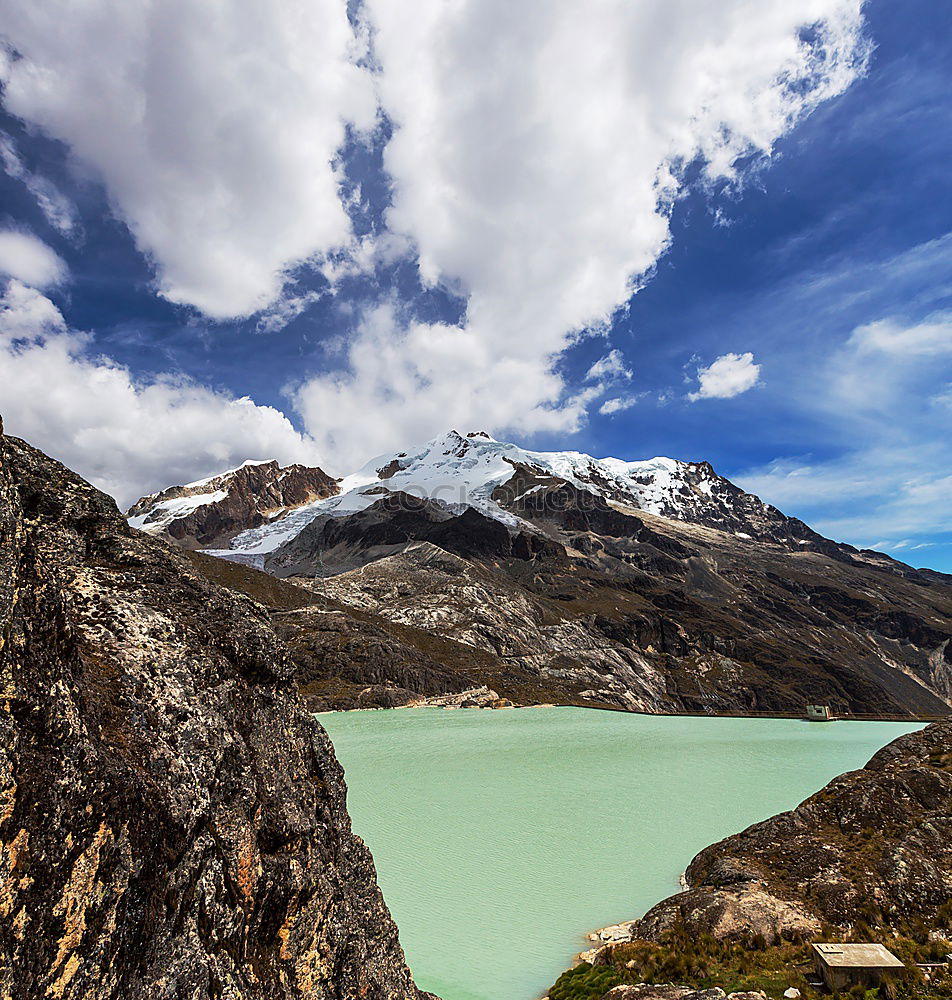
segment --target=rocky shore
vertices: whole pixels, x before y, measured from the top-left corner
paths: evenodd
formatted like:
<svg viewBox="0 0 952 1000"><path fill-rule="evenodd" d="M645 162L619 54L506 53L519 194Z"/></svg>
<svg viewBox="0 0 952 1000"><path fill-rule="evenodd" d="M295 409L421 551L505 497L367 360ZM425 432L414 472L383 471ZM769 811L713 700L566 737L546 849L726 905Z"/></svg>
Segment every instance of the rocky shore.
<svg viewBox="0 0 952 1000"><path fill-rule="evenodd" d="M952 721L948 720L898 738L875 755L864 768L841 775L795 809L759 823L700 852L685 872L692 889L656 905L638 924L633 933L654 940L676 920L719 937L743 935L751 928L771 940L815 933L821 923L845 929L863 921L872 926L895 926L914 921L933 923L952 897Z"/></svg>
<svg viewBox="0 0 952 1000"><path fill-rule="evenodd" d="M756 963L756 955L784 956L796 944L816 939L884 941L901 951L950 949L952 934L952 721L943 721L901 737L882 749L861 769L841 775L795 809L763 821L700 852L685 871L687 889L656 904L643 917L592 932L593 948L581 954L576 984L560 979L564 986L581 985L586 968L604 971L587 992L552 989L552 998L581 996L617 1000L694 1000L722 995L690 985L637 985L637 977L647 966L658 966L697 943L709 952L697 968L713 965L712 954L727 965L740 955L739 965ZM908 996L945 996L933 980L926 993L915 993L915 974ZM784 996L780 989L765 996Z"/></svg>

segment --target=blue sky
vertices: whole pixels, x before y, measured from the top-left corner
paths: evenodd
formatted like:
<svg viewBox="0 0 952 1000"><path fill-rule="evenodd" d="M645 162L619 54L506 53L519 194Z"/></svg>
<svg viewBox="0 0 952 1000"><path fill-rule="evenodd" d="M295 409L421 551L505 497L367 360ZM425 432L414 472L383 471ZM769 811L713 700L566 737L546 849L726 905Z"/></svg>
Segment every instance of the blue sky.
<svg viewBox="0 0 952 1000"><path fill-rule="evenodd" d="M523 20L491 0L467 5L459 21L398 31L384 0L343 11L322 0L313 26L337 75L328 81L269 76L288 33L264 34L261 77L224 120L218 86L233 87L232 52L196 7L195 23L122 22L102 43L107 76L91 63L101 34L95 20L56 26L22 8L9 31L2 117L6 172L0 175L0 262L18 288L8 292L0 406L9 431L26 435L128 502L140 493L253 457L313 460L342 475L373 455L449 428L486 429L538 448L569 448L632 459L660 454L711 462L717 470L837 539L883 548L907 562L952 571L952 9L944 0L806 2L799 27L786 5L737 3L731 22L692 16L689 0L636 20L606 0L585 28L555 13ZM163 53L162 73L140 74L143 23ZM651 60L652 32L664 33L659 62L620 84L618 72ZM91 32L85 63L56 41ZM701 64L716 81L709 89L682 84ZM5 232L39 242L56 257L39 258ZM42 68L55 83L40 93L30 67ZM291 85L305 96L287 110L279 96ZM189 54L192 38L208 36L210 50ZM747 60L751 39L760 40L763 57ZM236 157L220 154L235 135ZM551 67L565 65L564 89Z"/></svg>

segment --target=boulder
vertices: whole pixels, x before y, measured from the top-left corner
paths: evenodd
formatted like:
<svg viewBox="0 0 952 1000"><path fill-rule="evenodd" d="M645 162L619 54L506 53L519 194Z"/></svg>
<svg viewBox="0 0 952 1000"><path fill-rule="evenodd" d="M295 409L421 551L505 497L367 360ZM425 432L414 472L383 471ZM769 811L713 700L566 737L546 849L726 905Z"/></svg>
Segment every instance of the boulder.
<svg viewBox="0 0 952 1000"><path fill-rule="evenodd" d="M748 940L761 937L769 944L799 936L810 936L820 932L820 922L805 906L778 898L758 885L746 885L730 888L714 889L706 887L693 888L662 901L632 926L632 937L656 941L667 931L681 924L692 934L710 934L718 939Z"/></svg>

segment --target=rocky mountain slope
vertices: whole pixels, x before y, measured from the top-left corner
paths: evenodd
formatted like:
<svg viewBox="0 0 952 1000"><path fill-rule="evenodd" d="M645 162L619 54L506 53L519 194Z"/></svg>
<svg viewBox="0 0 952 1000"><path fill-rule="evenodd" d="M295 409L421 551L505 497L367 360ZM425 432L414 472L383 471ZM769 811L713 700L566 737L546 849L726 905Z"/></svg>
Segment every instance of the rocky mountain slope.
<svg viewBox="0 0 952 1000"><path fill-rule="evenodd" d="M236 534L225 549L208 551L295 582L352 620L357 616L404 644L403 664L417 663L428 690L443 676L482 686L516 702L556 701L656 712L802 712L806 703L826 702L842 713L945 715L950 711L952 684L952 578L831 541L713 473L709 466L662 459L629 463L571 453L533 453L476 433L465 437L452 432L410 452L380 457L341 481L338 495L303 506L281 520ZM388 675L384 657L370 653L348 672L348 684L367 686L371 703L382 690L400 688L407 700L424 693L407 687L408 674ZM330 681L347 658L338 642L332 655L316 652L309 658L312 693L337 705Z"/></svg>
<svg viewBox="0 0 952 1000"><path fill-rule="evenodd" d="M231 539L227 550L261 566L265 556L298 535L304 526L320 516L341 517L363 511L385 497L403 494L431 501L454 515L472 509L517 531L526 528L518 508L536 494L563 483L634 510L737 534L740 538L769 541L796 549L809 548L831 552L850 551L818 535L802 522L786 515L716 474L708 463L689 463L662 457L628 463L614 458L599 459L577 452L533 452L493 438L481 431L464 435L451 431L407 452L379 456L339 481L339 491L302 508L280 523L248 525L249 530ZM128 513L134 516L152 508L148 497Z"/></svg>
<svg viewBox="0 0 952 1000"><path fill-rule="evenodd" d="M248 461L238 468L185 486L171 487L159 493L142 498L126 513L131 525L152 534L164 534L184 546L200 548L224 545L238 532L273 523L299 507L333 496L339 492L338 483L318 468L311 468L296 464L282 468L276 461Z"/></svg>
<svg viewBox="0 0 952 1000"><path fill-rule="evenodd" d="M325 731L301 708L291 659L260 604L207 581L185 553L128 527L110 499L22 441L0 436L0 995L11 1000L206 1000L242 997L251 1000L419 1000L365 845L351 833L342 774Z"/></svg>

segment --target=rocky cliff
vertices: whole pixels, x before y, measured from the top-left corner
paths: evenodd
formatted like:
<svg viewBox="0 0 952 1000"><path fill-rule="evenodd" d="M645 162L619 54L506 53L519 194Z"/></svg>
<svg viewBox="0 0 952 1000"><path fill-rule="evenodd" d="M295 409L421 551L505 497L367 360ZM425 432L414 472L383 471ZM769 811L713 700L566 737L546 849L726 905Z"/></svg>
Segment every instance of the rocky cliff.
<svg viewBox="0 0 952 1000"><path fill-rule="evenodd" d="M291 660L259 604L208 582L183 553L128 527L110 499L22 441L0 436L0 995L11 1000L285 1000L418 999L366 848L350 829L342 774L325 731L303 710L295 690Z"/></svg>

